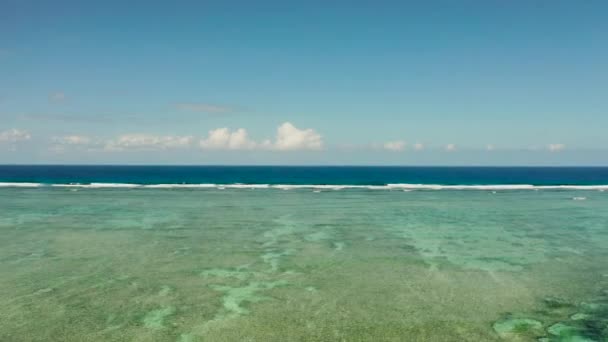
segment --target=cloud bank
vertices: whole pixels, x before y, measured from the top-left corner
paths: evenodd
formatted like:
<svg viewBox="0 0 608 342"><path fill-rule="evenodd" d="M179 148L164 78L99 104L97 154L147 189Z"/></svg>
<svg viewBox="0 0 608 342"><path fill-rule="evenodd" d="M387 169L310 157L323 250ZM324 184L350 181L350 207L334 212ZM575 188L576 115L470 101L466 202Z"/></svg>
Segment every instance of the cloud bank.
<svg viewBox="0 0 608 342"><path fill-rule="evenodd" d="M53 142L59 145L88 145L92 143L92 139L90 137L81 135L68 135L66 136L60 136L54 137L52 138Z"/></svg>
<svg viewBox="0 0 608 342"><path fill-rule="evenodd" d="M249 139L247 131L241 127L233 132L232 132L227 128L219 128L214 130L209 131L207 138L201 140L199 145L202 149L219 150L250 150L256 148L258 144L256 142Z"/></svg>
<svg viewBox="0 0 608 342"><path fill-rule="evenodd" d="M173 149L185 149L198 146L202 150L248 151L255 150L276 151L323 150L323 139L314 129L300 129L288 122L286 122L277 127L275 140L268 139L257 141L250 138L246 129L240 128L233 130L226 127L210 130L207 135L199 140L191 135L159 135L140 133L133 133L120 135L114 138L107 139L91 137L79 134L52 137L50 150L64 152L70 149L85 149L89 151L105 151L109 152L132 151L159 151ZM0 133L0 141L13 141L29 139L29 133L17 130L13 130Z"/></svg>
<svg viewBox="0 0 608 342"><path fill-rule="evenodd" d="M284 151L295 150L319 150L323 149L323 143L321 135L312 129L299 129L289 122L286 122L278 127L276 140L272 147L275 149Z"/></svg>
<svg viewBox="0 0 608 342"><path fill-rule="evenodd" d="M405 142L401 140L396 140L398 141L392 141L386 142L383 146L384 149L395 152L399 152L405 150L406 144Z"/></svg>
<svg viewBox="0 0 608 342"><path fill-rule="evenodd" d="M285 122L277 128L276 137L274 141L267 139L260 142L257 142L249 138L248 132L242 128L232 131L228 128L220 128L209 131L208 136L200 141L199 146L205 150L252 150L256 149L261 150L289 151L304 150L323 150L323 141L321 135L312 129L299 129L289 122Z"/></svg>
<svg viewBox="0 0 608 342"><path fill-rule="evenodd" d="M549 144L547 147L547 149L551 152L559 152L565 149L566 147L566 145L559 143L555 143L553 144Z"/></svg>
<svg viewBox="0 0 608 342"><path fill-rule="evenodd" d="M450 152L456 151L457 148L455 144L450 144L452 143L445 145L445 151Z"/></svg>
<svg viewBox="0 0 608 342"><path fill-rule="evenodd" d="M5 143L10 143L12 144L17 143L22 141L26 141L31 139L31 134L30 136L29 132L13 128L14 129L11 129L6 131L0 132L0 142Z"/></svg>
<svg viewBox="0 0 608 342"><path fill-rule="evenodd" d="M160 151L180 149L184 150L197 149L204 151L319 151L325 149L323 138L315 129L309 128L301 129L289 122L285 122L277 126L274 138L260 139L253 139L245 128L232 129L227 127L212 129L203 137L192 135L159 135L143 133L132 133L106 138L77 134L51 137L47 142L48 150L57 152L78 151L96 152L103 151L109 152L132 151ZM392 140L381 144L351 145L336 145L335 150L384 150L392 152L401 152L411 148L412 151L458 152L487 151L522 151L516 148L498 148L492 144L469 148L460 148L453 143L443 145L429 146L419 142L409 145L403 140ZM14 128L6 131L0 131L0 145L5 145L11 150L15 150L18 143L32 139L29 132ZM561 143L552 143L529 148L525 151L547 152L556 153L566 150L566 145Z"/></svg>
<svg viewBox="0 0 608 342"><path fill-rule="evenodd" d="M146 134L126 134L118 137L116 139L110 140L105 143L104 150L111 151L138 150L163 150L177 148L185 148L191 146L194 139L192 136L161 136Z"/></svg>

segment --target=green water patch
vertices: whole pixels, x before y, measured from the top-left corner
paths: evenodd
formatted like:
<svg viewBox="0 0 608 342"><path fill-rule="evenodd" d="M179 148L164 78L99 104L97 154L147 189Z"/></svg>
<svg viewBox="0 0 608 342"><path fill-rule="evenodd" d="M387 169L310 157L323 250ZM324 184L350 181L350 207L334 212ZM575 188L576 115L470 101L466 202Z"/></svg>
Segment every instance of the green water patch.
<svg viewBox="0 0 608 342"><path fill-rule="evenodd" d="M52 293L52 292L56 290L53 288L42 288L44 289L37 290L37 291L32 294L34 295L40 295Z"/></svg>
<svg viewBox="0 0 608 342"><path fill-rule="evenodd" d="M205 277L226 278L233 278L239 280L245 280L249 278L253 275L253 272L247 271L242 268L226 269L214 268L212 269L205 270L201 272L201 276Z"/></svg>
<svg viewBox="0 0 608 342"><path fill-rule="evenodd" d="M163 285L159 291L158 294L158 296L163 297L167 297L173 290L170 286L164 285Z"/></svg>
<svg viewBox="0 0 608 342"><path fill-rule="evenodd" d="M573 205L550 193L502 193L492 196L475 192L396 192L340 191L318 194L302 191L234 191L82 190L77 199L64 191L42 190L26 195L17 206L15 196L0 196L1 219L0 260L0 341L170 341L440 341L572 341L578 340L606 342L606 317L602 291L608 288L595 279L608 272L604 264L608 255L606 196ZM17 222L16 216L38 213L54 213ZM506 318L542 322L542 334L532 322L503 322ZM430 262L439 265L436 270L429 269ZM572 329L559 329L558 322ZM340 251L338 242L346 243Z"/></svg>
<svg viewBox="0 0 608 342"><path fill-rule="evenodd" d="M275 219L273 223L277 226L263 233L264 240L263 245L265 247L270 247L275 245L279 243L281 239L285 237L293 234L297 232L298 226L296 222L292 219L292 215L285 215Z"/></svg>
<svg viewBox="0 0 608 342"><path fill-rule="evenodd" d="M580 328L575 326L569 325L565 323L559 322L548 327L547 331L550 336L549 341L572 342L578 341L583 342L592 342L595 341L583 335L584 331Z"/></svg>
<svg viewBox="0 0 608 342"><path fill-rule="evenodd" d="M314 293L318 291L318 289L316 287L312 286L308 286L306 287L305 288L305 289L307 292Z"/></svg>
<svg viewBox="0 0 608 342"><path fill-rule="evenodd" d="M288 282L281 280L277 281L272 281L262 282L260 281L252 282L243 287L213 286L211 288L224 293L222 301L225 312L218 315L219 319L241 315L248 314L249 310L245 307L245 303L253 303L268 299L258 293L280 286L286 286Z"/></svg>
<svg viewBox="0 0 608 342"><path fill-rule="evenodd" d="M494 323L493 326L494 331L503 339L514 340L529 338L540 337L545 335L543 328L543 323L537 320L529 318L524 318L506 317Z"/></svg>
<svg viewBox="0 0 608 342"><path fill-rule="evenodd" d="M93 285L92 284L92 288L97 289L106 289L111 288L117 286L126 286L133 280L130 276L126 275L122 275L121 276L113 277L101 278L98 282Z"/></svg>
<svg viewBox="0 0 608 342"><path fill-rule="evenodd" d="M174 315L176 311L173 306L166 306L149 312L145 315L142 321L145 327L151 329L160 330L165 328L164 324L166 319L170 316Z"/></svg>
<svg viewBox="0 0 608 342"><path fill-rule="evenodd" d="M507 340L515 340L519 338L535 336L539 337L538 341L553 342L603 342L608 341L608 296L602 290L600 295L592 301L582 302L577 304L563 298L551 296L543 299L544 309L535 313L544 317L544 322L553 322L544 326L540 320L528 318L515 318L509 317L495 322L493 326L498 335Z"/></svg>
<svg viewBox="0 0 608 342"><path fill-rule="evenodd" d="M571 308L576 305L569 300L564 298L553 296L549 296L544 298L543 297L543 301L546 306L553 309L567 308Z"/></svg>
<svg viewBox="0 0 608 342"><path fill-rule="evenodd" d="M282 258L290 255L293 254L293 250L283 250L281 251L268 251L261 256L263 262L269 265L272 272L273 271L274 272L279 270L279 265L281 257Z"/></svg>
<svg viewBox="0 0 608 342"><path fill-rule="evenodd" d="M109 314L107 318L105 323L106 327L107 328L103 329L102 333L107 333L118 330L124 327L124 324L120 322L118 315L111 313L113 314Z"/></svg>
<svg viewBox="0 0 608 342"><path fill-rule="evenodd" d="M96 224L95 228L101 230L156 230L169 232L172 230L179 230L184 227L184 221L182 217L176 213L168 213L164 211L152 211L145 209L135 213L132 208L125 213L121 212L126 209L122 209L108 212L108 218L102 223Z"/></svg>
<svg viewBox="0 0 608 342"><path fill-rule="evenodd" d="M582 320L586 320L592 317L591 315L584 313L576 313L570 316L570 318L571 320L576 321Z"/></svg>
<svg viewBox="0 0 608 342"><path fill-rule="evenodd" d="M333 247L334 251L338 252L343 250L345 246L345 243L340 241L335 241L337 242L333 242Z"/></svg>
<svg viewBox="0 0 608 342"><path fill-rule="evenodd" d="M464 225L446 224L440 225L434 229L430 229L426 226L408 224L398 233L403 238L407 239L409 244L415 246L419 254L431 265L436 265L441 263L448 262L467 269L476 269L488 271L505 271L518 272L523 270L528 265L546 260L546 243L541 239L521 238L507 231L494 227L487 229L478 229Z"/></svg>
<svg viewBox="0 0 608 342"><path fill-rule="evenodd" d="M308 234L303 238L307 241L312 242L318 242L331 239L332 235L325 231L319 231L309 234Z"/></svg>
<svg viewBox="0 0 608 342"><path fill-rule="evenodd" d="M189 333L184 333L186 334L181 334L177 340L177 342L194 342L196 341L196 337L193 334Z"/></svg>

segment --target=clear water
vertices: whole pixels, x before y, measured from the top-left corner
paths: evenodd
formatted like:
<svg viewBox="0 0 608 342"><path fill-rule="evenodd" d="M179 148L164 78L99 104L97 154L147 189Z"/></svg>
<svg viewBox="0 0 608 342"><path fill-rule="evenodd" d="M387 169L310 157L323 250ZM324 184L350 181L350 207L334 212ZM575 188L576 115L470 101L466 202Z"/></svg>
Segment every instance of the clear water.
<svg viewBox="0 0 608 342"><path fill-rule="evenodd" d="M350 189L336 190L220 189L22 188L0 187L0 341L454 341L608 341L608 192L567 190L476 191L464 190L419 191Z"/></svg>

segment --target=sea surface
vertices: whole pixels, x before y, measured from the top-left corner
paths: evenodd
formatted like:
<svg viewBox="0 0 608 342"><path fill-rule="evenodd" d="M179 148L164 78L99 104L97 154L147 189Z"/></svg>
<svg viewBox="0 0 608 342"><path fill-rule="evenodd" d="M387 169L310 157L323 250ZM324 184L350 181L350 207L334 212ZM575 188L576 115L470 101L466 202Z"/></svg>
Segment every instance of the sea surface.
<svg viewBox="0 0 608 342"><path fill-rule="evenodd" d="M608 168L362 167L0 166L0 341L172 341L566 341L575 342L608 341Z"/></svg>

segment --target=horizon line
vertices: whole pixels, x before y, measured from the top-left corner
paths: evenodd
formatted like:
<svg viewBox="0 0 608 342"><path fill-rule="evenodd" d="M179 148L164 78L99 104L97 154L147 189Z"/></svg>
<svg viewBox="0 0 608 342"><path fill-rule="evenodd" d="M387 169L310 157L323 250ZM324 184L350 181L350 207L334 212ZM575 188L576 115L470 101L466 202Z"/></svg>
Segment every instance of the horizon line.
<svg viewBox="0 0 608 342"><path fill-rule="evenodd" d="M38 164L16 163L0 163L0 167L11 166L41 166L80 167L87 166L134 167L287 167L349 167L372 168L378 167L395 168L488 168L608 168L608 165L478 165L474 164L468 165L434 165L414 164L410 165L394 164L143 164L121 164L111 163L89 164L78 164L42 163Z"/></svg>

